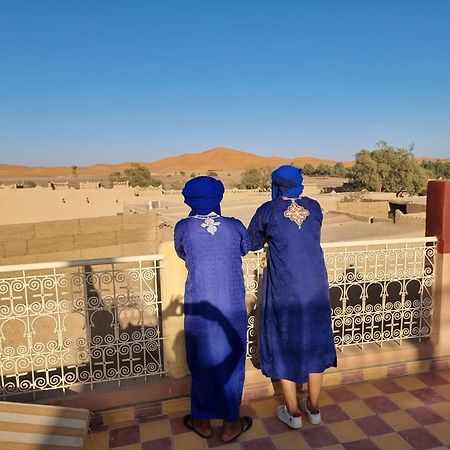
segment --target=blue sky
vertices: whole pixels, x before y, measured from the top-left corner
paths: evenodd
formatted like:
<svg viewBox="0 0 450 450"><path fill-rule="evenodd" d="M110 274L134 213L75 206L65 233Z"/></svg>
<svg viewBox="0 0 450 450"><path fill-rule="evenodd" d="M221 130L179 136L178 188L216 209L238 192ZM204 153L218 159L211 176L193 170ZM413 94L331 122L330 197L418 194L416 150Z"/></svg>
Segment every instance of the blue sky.
<svg viewBox="0 0 450 450"><path fill-rule="evenodd" d="M361 148L373 149L378 140L386 140L397 147L415 143L415 154L450 158L450 2L446 0L311 0L307 1L221 0L38 0L0 0L0 162L34 165L85 165L98 162L150 161L181 153L198 152L217 146L227 146L260 154L292 157L309 155L348 161Z"/></svg>

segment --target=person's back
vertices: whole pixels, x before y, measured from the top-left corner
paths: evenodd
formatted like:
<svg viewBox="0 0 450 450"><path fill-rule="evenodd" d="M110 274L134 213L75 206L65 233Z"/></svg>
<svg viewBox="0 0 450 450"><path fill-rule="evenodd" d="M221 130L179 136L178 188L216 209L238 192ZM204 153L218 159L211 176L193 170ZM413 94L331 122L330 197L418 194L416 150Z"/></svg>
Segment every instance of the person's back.
<svg viewBox="0 0 450 450"><path fill-rule="evenodd" d="M184 304L184 323L187 361L191 374L191 414L184 416L184 425L205 439L212 436L210 419L223 419L222 439L229 443L251 427L253 421L249 416L240 417L240 406L245 373L246 327L247 322L245 302L245 291L241 258L249 251L250 245L247 231L240 221L220 215L220 203L225 189L221 182L210 177L197 177L187 182L183 192L186 202L192 209L188 218L180 220L176 225L174 238L177 254L185 261L188 272L185 289Z"/></svg>

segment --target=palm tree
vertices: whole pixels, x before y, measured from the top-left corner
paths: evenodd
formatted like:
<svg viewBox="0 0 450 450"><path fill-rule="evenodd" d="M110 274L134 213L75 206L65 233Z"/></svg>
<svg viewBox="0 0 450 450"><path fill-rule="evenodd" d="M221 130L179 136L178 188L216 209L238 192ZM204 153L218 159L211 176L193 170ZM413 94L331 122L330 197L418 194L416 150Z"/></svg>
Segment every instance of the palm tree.
<svg viewBox="0 0 450 450"><path fill-rule="evenodd" d="M77 165L72 165L71 167L72 171L75 181L75 188L77 188L79 187L77 171L78 167Z"/></svg>

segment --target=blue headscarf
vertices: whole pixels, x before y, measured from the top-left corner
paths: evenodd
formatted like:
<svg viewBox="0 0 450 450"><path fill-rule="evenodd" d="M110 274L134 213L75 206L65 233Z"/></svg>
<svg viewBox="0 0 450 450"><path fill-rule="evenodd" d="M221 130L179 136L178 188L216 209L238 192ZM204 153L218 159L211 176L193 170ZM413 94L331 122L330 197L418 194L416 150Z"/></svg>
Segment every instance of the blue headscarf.
<svg viewBox="0 0 450 450"><path fill-rule="evenodd" d="M282 196L294 198L300 196L303 191L303 179L302 170L291 165L284 165L272 172L272 200Z"/></svg>
<svg viewBox="0 0 450 450"><path fill-rule="evenodd" d="M224 191L224 186L221 181L211 177L205 176L200 176L187 181L182 192L185 199L185 203L193 209L190 211L189 216L198 214L205 215L214 212L221 215L220 203L223 197Z"/></svg>

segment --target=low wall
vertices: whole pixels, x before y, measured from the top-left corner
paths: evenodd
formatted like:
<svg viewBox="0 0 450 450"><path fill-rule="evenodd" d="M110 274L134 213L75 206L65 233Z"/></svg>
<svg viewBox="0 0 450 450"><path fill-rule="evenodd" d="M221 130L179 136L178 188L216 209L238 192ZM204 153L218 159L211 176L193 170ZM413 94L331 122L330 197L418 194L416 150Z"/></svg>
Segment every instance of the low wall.
<svg viewBox="0 0 450 450"><path fill-rule="evenodd" d="M396 210L395 213L395 222L396 224L407 225L418 225L425 226L426 218L426 213L424 212L403 214L400 210Z"/></svg>
<svg viewBox="0 0 450 450"><path fill-rule="evenodd" d="M157 253L159 243L164 237L173 233L173 229L169 229L171 225L163 222L159 213L153 212L145 215L109 216L104 217L53 221L0 226L0 265L33 263L38 262L61 260L126 256Z"/></svg>
<svg viewBox="0 0 450 450"><path fill-rule="evenodd" d="M389 201L357 201L353 202L338 202L338 210L341 211L365 216L387 218L389 211Z"/></svg>

